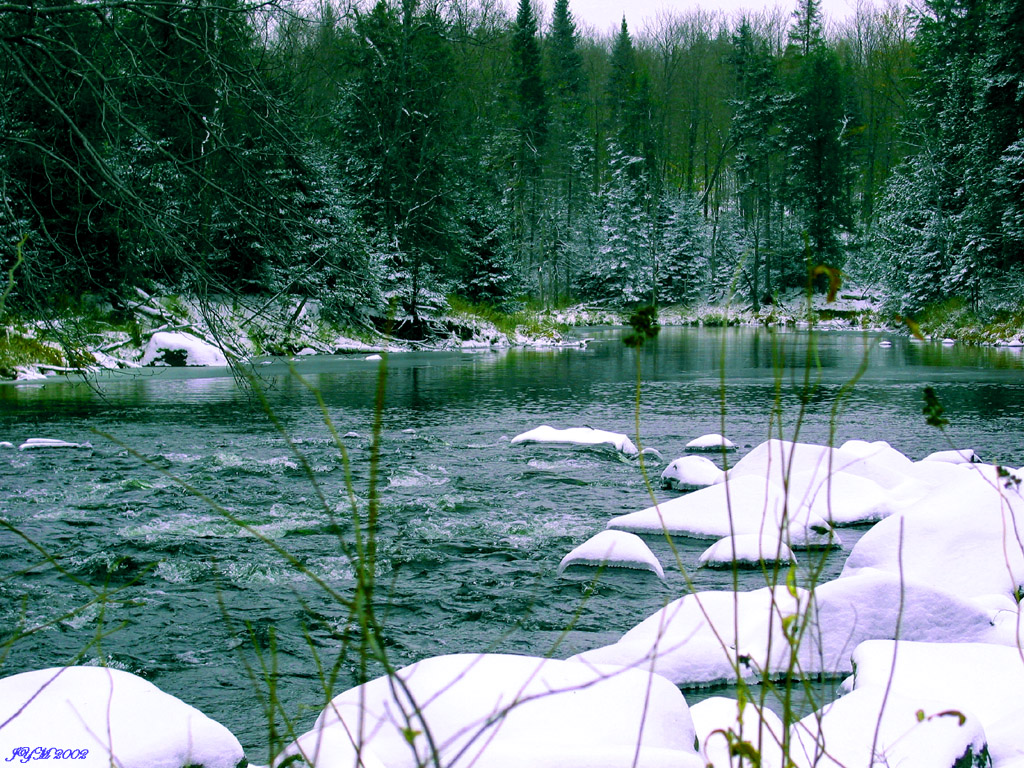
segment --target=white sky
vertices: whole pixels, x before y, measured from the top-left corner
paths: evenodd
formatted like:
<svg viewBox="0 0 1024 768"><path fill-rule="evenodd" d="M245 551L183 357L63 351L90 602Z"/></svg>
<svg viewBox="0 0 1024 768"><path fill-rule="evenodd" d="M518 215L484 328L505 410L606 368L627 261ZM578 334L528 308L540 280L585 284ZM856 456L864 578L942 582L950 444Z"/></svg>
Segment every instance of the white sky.
<svg viewBox="0 0 1024 768"><path fill-rule="evenodd" d="M698 8L711 12L721 11L730 16L742 10L759 11L767 7L777 6L788 16L796 6L796 0L685 0L570 0L570 9L579 27L592 27L599 35L618 30L624 13L631 33L638 33L643 30L648 19L653 21L661 9L682 13ZM822 0L822 10L825 17L832 22L842 21L853 16L857 0ZM544 26L549 22L553 0L541 0L540 5L544 10ZM514 15L518 0L504 0Z"/></svg>

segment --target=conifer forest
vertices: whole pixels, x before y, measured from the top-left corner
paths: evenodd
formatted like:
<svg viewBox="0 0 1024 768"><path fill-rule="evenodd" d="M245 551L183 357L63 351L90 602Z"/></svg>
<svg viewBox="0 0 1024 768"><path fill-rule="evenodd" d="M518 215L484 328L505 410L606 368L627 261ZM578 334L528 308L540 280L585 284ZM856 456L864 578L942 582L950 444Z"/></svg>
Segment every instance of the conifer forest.
<svg viewBox="0 0 1024 768"><path fill-rule="evenodd" d="M0 5L0 247L7 311L52 314L94 295L113 304L154 282L196 295L307 296L340 322L378 322L396 305L415 323L454 297L500 309L585 302L608 306L663 305L732 299L756 310L789 288L805 286L816 265L841 269L846 279L880 292L892 312L910 315L946 301L995 312L1018 301L1024 282L1024 0L923 0L912 7L863 5L841 24L823 16L816 0L799 0L797 7L732 16L701 11L664 11L642 27L605 35L577 24L569 0L542 9L526 0L508 9L491 0L386 0L292 5L286 0L1 0Z"/></svg>

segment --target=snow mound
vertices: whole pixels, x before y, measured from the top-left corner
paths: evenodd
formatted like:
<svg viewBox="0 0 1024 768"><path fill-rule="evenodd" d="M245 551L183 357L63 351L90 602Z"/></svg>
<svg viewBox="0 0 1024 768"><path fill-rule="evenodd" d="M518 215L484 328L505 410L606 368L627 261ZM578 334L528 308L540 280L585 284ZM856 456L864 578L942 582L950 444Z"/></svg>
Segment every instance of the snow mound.
<svg viewBox="0 0 1024 768"><path fill-rule="evenodd" d="M721 435L716 433L711 433L694 439L686 444L685 449L692 452L719 452L723 450L730 451L736 450L736 446L733 442Z"/></svg>
<svg viewBox="0 0 1024 768"><path fill-rule="evenodd" d="M788 565L796 561L793 551L775 535L742 534L721 539L700 555L699 564L706 567L730 568L734 566L743 567L755 567L774 564Z"/></svg>
<svg viewBox="0 0 1024 768"><path fill-rule="evenodd" d="M582 445L598 445L607 444L613 446L617 450L627 455L636 456L639 452L634 443L624 434L617 433L585 427L558 429L545 425L518 435L511 440L512 445L537 442Z"/></svg>
<svg viewBox="0 0 1024 768"><path fill-rule="evenodd" d="M922 461L931 461L955 464L964 464L979 463L982 461L973 448L967 448L965 449L946 450L935 452L925 457Z"/></svg>
<svg viewBox="0 0 1024 768"><path fill-rule="evenodd" d="M710 460L702 456L691 455L678 458L671 462L661 475L661 488L685 491L694 490L712 485L720 482L724 473Z"/></svg>
<svg viewBox="0 0 1024 768"><path fill-rule="evenodd" d="M150 338L140 363L144 366L172 366L177 367L192 366L227 366L228 362L221 350L191 334L180 332L157 332Z"/></svg>
<svg viewBox="0 0 1024 768"><path fill-rule="evenodd" d="M1024 756L1024 705L1018 693L1024 688L1024 665L1018 648L994 646L982 643L924 643L875 640L861 644L854 653L856 672L853 681L854 689L891 687L892 691L903 695L946 700L952 709L976 716L983 726L995 766Z"/></svg>
<svg viewBox="0 0 1024 768"><path fill-rule="evenodd" d="M614 566L648 570L657 574L660 578L664 578L664 571L659 561L644 541L636 535L620 531L605 530L597 534L575 548L562 559L558 567L559 574L572 565Z"/></svg>
<svg viewBox="0 0 1024 768"><path fill-rule="evenodd" d="M781 746L783 739L784 727L780 718L766 706L759 709L749 701L741 708L737 700L725 697L710 697L691 706L690 711L700 746L700 753L706 764L718 768L739 768L750 765L749 759L737 754L731 754L729 739L726 734L731 733L735 739L751 745L758 752L761 768L781 768L784 764Z"/></svg>
<svg viewBox="0 0 1024 768"><path fill-rule="evenodd" d="M70 755L73 764L102 766L116 765L120 768L181 768L201 765L205 768L234 768L244 762L243 751L238 741L226 728L180 700L160 690L151 683L124 671L101 667L65 667L21 673L0 680L0 716L5 744L15 748L55 747L64 750L89 750L85 756Z"/></svg>
<svg viewBox="0 0 1024 768"><path fill-rule="evenodd" d="M791 547L838 546L838 539L827 522L807 510L794 510L798 515L790 516L785 494L779 486L756 477L743 477L697 491L636 512L615 517L607 524L610 529L652 534L661 533L699 538L719 539L734 535L747 534L780 536Z"/></svg>
<svg viewBox="0 0 1024 768"><path fill-rule="evenodd" d="M65 441L57 439L39 438L30 438L17 447L21 451L43 449L61 449L70 448L74 449L83 448L92 448L91 443L77 443Z"/></svg>
<svg viewBox="0 0 1024 768"><path fill-rule="evenodd" d="M809 592L796 586L767 587L749 592L713 591L686 595L640 623L614 644L583 653L576 657L589 662L650 669L680 685L701 685L735 681L737 676L755 680L762 672L773 678L784 675L791 661L788 628L801 629L797 659L800 674L844 674L852 671L851 653L864 640L900 638L933 642L963 642L990 641L995 635L988 611L929 586L900 580L899 576L883 572L864 572L855 577L837 579L816 587L812 602Z"/></svg>
<svg viewBox="0 0 1024 768"><path fill-rule="evenodd" d="M1024 584L1024 552L1016 532L1024 529L1024 505L1019 486L991 482L984 471L947 464L935 464L944 468L945 483L933 485L928 491L897 514L877 523L854 545L844 567L843 577L863 568L881 569L894 574L902 573L910 580L925 583L964 599L996 594L1011 598Z"/></svg>
<svg viewBox="0 0 1024 768"><path fill-rule="evenodd" d="M797 722L792 729L791 757L798 768L882 767L901 766L905 768L946 768L987 765L984 753L986 745L985 732L977 718L968 715L962 723L958 714L951 711L949 698L943 697L929 699L914 692L910 695L899 695L882 686L862 689L842 697L831 704Z"/></svg>
<svg viewBox="0 0 1024 768"><path fill-rule="evenodd" d="M885 442L865 443L861 441L851 441L838 448L814 444L772 439L758 445L727 472L730 478L753 476L767 479L781 487L787 486L792 476L803 475L814 477L818 483L839 472L843 472L871 480L883 489L891 489L908 482L913 463Z"/></svg>
<svg viewBox="0 0 1024 768"><path fill-rule="evenodd" d="M462 654L429 658L395 672L395 680L384 676L335 697L320 715L312 729L277 756L271 765L278 766L304 748L307 762L321 766L349 766L355 741L372 756L373 763L395 768L439 764L455 768L515 768L616 768L634 765L649 768L704 768L694 748L695 731L682 693L667 680L643 671L595 667L568 661L496 654ZM338 744L346 756L339 759L331 752Z"/></svg>

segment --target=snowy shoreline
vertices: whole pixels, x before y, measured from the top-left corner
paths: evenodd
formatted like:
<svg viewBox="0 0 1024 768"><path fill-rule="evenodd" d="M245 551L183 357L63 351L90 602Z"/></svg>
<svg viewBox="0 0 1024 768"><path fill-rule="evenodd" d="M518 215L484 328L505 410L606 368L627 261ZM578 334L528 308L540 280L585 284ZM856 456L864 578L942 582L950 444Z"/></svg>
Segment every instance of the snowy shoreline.
<svg viewBox="0 0 1024 768"><path fill-rule="evenodd" d="M128 320L116 324L78 318L52 322L10 323L5 329L9 347L14 338L21 350L18 360L0 368L0 380L39 380L59 374L78 374L152 366L223 366L264 356L289 358L310 355L373 355L389 352L505 349L515 347L554 347L586 344L565 337L566 329L625 324L629 311L585 305L533 313L531 326L520 325L511 331L500 331L493 322L472 313L450 311L431 320L436 336L427 341L411 341L383 334L369 326L351 332L328 323L316 303L286 296L249 308L235 300L201 301L176 295L158 296L139 291ZM884 322L878 298L864 292L841 293L832 301L817 293L808 301L805 293L794 291L755 312L726 302L689 308L669 307L660 309L658 321L663 326L721 327L725 326L813 328L817 330L860 330L910 336L910 326ZM1024 349L1024 329L1004 328L998 333L964 328L929 334L930 339Z"/></svg>

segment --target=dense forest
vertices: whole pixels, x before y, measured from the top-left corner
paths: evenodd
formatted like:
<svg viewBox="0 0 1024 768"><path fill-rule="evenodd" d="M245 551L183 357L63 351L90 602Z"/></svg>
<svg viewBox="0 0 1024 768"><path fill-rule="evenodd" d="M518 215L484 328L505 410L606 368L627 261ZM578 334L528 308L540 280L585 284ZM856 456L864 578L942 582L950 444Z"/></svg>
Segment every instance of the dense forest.
<svg viewBox="0 0 1024 768"><path fill-rule="evenodd" d="M410 319L408 333L452 296L501 308L585 301L619 306L722 301L728 295L756 310L825 264L884 294L894 314L952 301L995 312L1019 301L1024 268L1024 0L927 0L918 8L862 6L850 21L837 25L822 17L817 0L801 0L794 11L730 17L705 12L663 13L638 32L625 26L608 38L578 27L568 0L555 0L549 19L523 0L514 15L490 0L385 0L355 4L289 5L282 0L8 0L0 3L0 233L7 311L50 314L94 296L113 303L155 283L198 295L303 295L317 300L337 321L378 321L395 305Z"/></svg>

